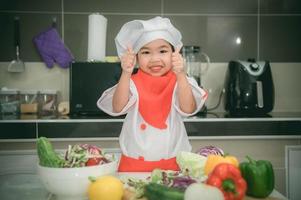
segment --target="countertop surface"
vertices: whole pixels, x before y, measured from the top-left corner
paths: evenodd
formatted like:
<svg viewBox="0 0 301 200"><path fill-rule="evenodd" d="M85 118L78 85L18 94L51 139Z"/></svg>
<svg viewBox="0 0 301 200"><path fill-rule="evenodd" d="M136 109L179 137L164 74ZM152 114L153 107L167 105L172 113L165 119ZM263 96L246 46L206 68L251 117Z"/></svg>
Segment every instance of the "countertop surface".
<svg viewBox="0 0 301 200"><path fill-rule="evenodd" d="M57 200L56 196L49 193L43 185L39 177L36 173L31 172L20 172L14 171L16 172L4 173L0 173L0 191L4 199L9 200L17 199L30 200ZM260 200L288 200L282 194L275 190L274 190L269 197ZM124 200L134 199L134 193L126 189L126 194ZM243 200L257 200L259 199L246 196ZM146 200L144 197L140 200Z"/></svg>

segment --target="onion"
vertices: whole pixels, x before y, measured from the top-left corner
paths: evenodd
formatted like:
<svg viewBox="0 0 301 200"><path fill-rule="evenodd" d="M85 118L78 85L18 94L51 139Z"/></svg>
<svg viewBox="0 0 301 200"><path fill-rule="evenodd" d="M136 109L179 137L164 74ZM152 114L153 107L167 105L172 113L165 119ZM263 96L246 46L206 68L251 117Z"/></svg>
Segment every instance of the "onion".
<svg viewBox="0 0 301 200"><path fill-rule="evenodd" d="M210 145L211 146L206 146L201 148L197 151L196 152L196 153L206 157L211 154L215 155L219 155L223 156L224 154L223 150L220 148Z"/></svg>
<svg viewBox="0 0 301 200"><path fill-rule="evenodd" d="M224 200L224 197L222 192L216 187L212 186L202 183L192 183L185 191L184 196L184 200Z"/></svg>

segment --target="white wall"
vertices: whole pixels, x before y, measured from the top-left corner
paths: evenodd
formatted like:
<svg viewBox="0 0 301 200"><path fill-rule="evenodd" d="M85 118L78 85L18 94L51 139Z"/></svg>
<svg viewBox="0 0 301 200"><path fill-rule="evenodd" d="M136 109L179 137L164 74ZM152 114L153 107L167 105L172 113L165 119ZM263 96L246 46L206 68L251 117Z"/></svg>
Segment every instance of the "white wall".
<svg viewBox="0 0 301 200"><path fill-rule="evenodd" d="M45 89L50 89L59 90L62 100L69 100L69 70L61 68L56 65L52 69L47 68L45 64L40 62L25 62L25 71L21 73L13 73L7 72L7 67L9 63L2 62L0 65L0 88L4 87L18 89L20 90L25 89L34 89L38 90Z"/></svg>

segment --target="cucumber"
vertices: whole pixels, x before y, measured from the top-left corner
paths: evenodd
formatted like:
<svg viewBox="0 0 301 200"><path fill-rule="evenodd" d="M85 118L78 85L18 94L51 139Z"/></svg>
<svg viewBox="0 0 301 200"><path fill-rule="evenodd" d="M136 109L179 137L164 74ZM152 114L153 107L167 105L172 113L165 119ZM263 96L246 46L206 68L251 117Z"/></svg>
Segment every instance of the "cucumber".
<svg viewBox="0 0 301 200"><path fill-rule="evenodd" d="M46 137L39 137L37 141L37 151L39 159L39 163L41 166L57 168L60 167L62 167L64 163L64 159L57 153L54 150L52 145Z"/></svg>
<svg viewBox="0 0 301 200"><path fill-rule="evenodd" d="M145 197L149 200L157 200L161 199L168 200L184 200L184 192L179 190L175 188L171 188L167 186L155 183L150 183L145 186L145 194L144 192Z"/></svg>

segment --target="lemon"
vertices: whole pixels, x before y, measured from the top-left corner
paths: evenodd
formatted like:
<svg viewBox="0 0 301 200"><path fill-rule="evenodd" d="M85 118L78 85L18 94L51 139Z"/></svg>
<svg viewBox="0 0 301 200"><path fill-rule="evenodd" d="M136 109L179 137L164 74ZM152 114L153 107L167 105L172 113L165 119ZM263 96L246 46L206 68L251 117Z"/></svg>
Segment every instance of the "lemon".
<svg viewBox="0 0 301 200"><path fill-rule="evenodd" d="M93 182L89 185L88 191L88 195L90 200L121 200L124 192L123 183L117 178L113 176L108 175L97 178L97 180Z"/></svg>

